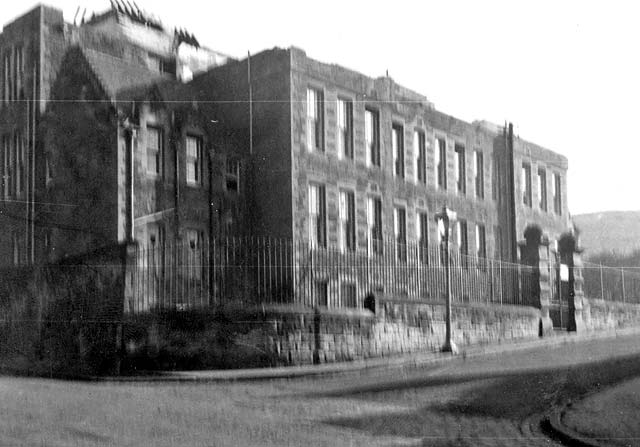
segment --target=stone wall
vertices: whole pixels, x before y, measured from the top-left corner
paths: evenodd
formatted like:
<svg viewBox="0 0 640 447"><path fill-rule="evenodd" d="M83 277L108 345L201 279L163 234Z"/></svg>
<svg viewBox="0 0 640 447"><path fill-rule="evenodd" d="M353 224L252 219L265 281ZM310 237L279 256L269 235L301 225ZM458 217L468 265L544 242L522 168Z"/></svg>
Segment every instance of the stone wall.
<svg viewBox="0 0 640 447"><path fill-rule="evenodd" d="M610 330L640 325L640 304L636 304L606 301L600 299L582 298L582 318L584 322L584 328L589 331Z"/></svg>
<svg viewBox="0 0 640 447"><path fill-rule="evenodd" d="M290 365L337 362L396 355L405 353L438 351L444 343L445 331L445 308L443 303L415 303L390 300L378 303L376 315L365 309L315 309L291 306L273 306L256 309L236 309L206 316L191 313L158 315L156 320L131 322L125 330L125 345L129 357L128 364L131 369L142 368L179 369ZM538 337L540 315L537 309L526 307L465 304L453 307L453 338L458 347Z"/></svg>
<svg viewBox="0 0 640 447"><path fill-rule="evenodd" d="M279 364L307 364L313 361L321 363L387 356L415 352L438 351L444 343L445 333L445 306L441 303L417 303L388 301L379 304L376 315L367 310L328 309L302 312L273 309L266 315L271 324L253 330L263 330L266 342L262 348ZM512 339L538 337L540 313L534 308L511 306L495 306L468 304L452 307L453 340L459 346L494 343Z"/></svg>

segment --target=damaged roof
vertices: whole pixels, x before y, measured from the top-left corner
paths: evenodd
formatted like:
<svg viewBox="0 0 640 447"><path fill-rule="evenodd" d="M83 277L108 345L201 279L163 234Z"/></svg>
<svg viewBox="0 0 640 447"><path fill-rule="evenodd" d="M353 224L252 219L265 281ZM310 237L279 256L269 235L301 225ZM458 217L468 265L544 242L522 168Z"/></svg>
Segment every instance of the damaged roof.
<svg viewBox="0 0 640 447"><path fill-rule="evenodd" d="M140 66L110 55L86 48L81 48L82 52L105 91L111 99L116 98L116 94L121 90L153 84L153 83L171 79L170 75L151 70L145 67Z"/></svg>

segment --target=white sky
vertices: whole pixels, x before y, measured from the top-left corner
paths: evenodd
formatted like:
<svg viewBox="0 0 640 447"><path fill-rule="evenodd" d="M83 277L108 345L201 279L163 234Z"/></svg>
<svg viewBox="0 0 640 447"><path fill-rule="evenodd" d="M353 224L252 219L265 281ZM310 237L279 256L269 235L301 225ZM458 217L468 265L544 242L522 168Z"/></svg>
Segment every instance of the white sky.
<svg viewBox="0 0 640 447"><path fill-rule="evenodd" d="M398 0L381 2L336 0L305 2L298 0L179 0L166 1L136 0L141 8L158 16L166 25L184 27L195 35L201 44L237 57L274 47L299 46L312 58L345 66L373 77L384 75L385 71L400 84L426 95L439 110L465 120L485 119L501 124L508 120L514 123L520 136L564 155L569 159L569 208L573 214L598 211L640 209L638 155L632 135L640 120L637 107L640 103L640 3L617 1L538 1L523 2L490 0L476 1L420 1ZM72 21L78 5L87 9L87 15L110 8L108 0L48 0L48 4L63 9L67 21ZM34 6L23 2L3 2L0 23L5 24Z"/></svg>

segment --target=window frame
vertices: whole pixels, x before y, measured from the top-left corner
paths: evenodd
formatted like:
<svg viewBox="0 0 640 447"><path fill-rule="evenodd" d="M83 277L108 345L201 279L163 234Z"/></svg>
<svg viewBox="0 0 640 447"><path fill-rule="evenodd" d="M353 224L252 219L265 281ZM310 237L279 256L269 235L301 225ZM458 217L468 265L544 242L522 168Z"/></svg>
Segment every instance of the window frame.
<svg viewBox="0 0 640 447"><path fill-rule="evenodd" d="M3 91L3 103L6 104L10 103L12 100L13 87L12 84L12 74L13 70L12 65L12 53L13 53L11 48L7 48L2 55Z"/></svg>
<svg viewBox="0 0 640 447"><path fill-rule="evenodd" d="M484 153L480 150L476 149L474 152L474 171L475 195L477 198L484 199Z"/></svg>
<svg viewBox="0 0 640 447"><path fill-rule="evenodd" d="M22 45L17 45L13 47L13 89L14 87L13 98L14 100L23 99L24 97L23 83L24 81L24 49Z"/></svg>
<svg viewBox="0 0 640 447"><path fill-rule="evenodd" d="M339 247L342 252L355 252L357 245L357 233L356 210L356 199L354 190L340 188L339 193L338 219L339 223Z"/></svg>
<svg viewBox="0 0 640 447"><path fill-rule="evenodd" d="M456 243L458 251L463 259L468 255L468 222L464 219L458 219L456 222Z"/></svg>
<svg viewBox="0 0 640 447"><path fill-rule="evenodd" d="M414 129L414 148L415 170L415 177L416 183L427 184L427 140L425 131L421 129Z"/></svg>
<svg viewBox="0 0 640 447"><path fill-rule="evenodd" d="M336 102L336 123L337 135L336 142L338 157L341 159L345 159L354 160L354 138L353 115L353 100L343 96L338 96ZM343 111L341 105L345 106Z"/></svg>
<svg viewBox="0 0 640 447"><path fill-rule="evenodd" d="M456 191L461 195L466 195L466 149L464 144L456 142L454 145L454 151L456 170L455 169L456 177Z"/></svg>
<svg viewBox="0 0 640 447"><path fill-rule="evenodd" d="M329 281L325 278L316 278L313 282L313 286L314 302L316 306L330 308L329 289ZM320 302L320 298L322 298L324 302ZM320 293L320 286L322 289L322 293Z"/></svg>
<svg viewBox="0 0 640 447"><path fill-rule="evenodd" d="M429 229L430 231L429 222L429 216L427 211L423 210L418 210L416 214L416 227L417 241L419 253L419 261L423 264L429 264L429 258L428 254L429 250Z"/></svg>
<svg viewBox="0 0 640 447"><path fill-rule="evenodd" d="M320 87L312 85L308 85L306 91L306 144L308 152L314 152L325 153L325 137L324 133L325 129L324 121L325 117L324 90ZM309 131L313 128L313 134ZM314 96L312 99L312 92ZM311 113L313 110L313 116Z"/></svg>
<svg viewBox="0 0 640 447"><path fill-rule="evenodd" d="M395 255L396 261L403 263L407 263L407 207L403 204L396 204L394 207L394 237Z"/></svg>
<svg viewBox="0 0 640 447"><path fill-rule="evenodd" d="M523 205L529 208L532 208L532 184L531 173L532 171L530 162L522 161L522 172L521 183L522 191L522 201Z"/></svg>
<svg viewBox="0 0 640 447"><path fill-rule="evenodd" d="M548 203L547 180L546 169L543 167L539 167L537 176L538 180L538 192L539 198L538 203L540 211L547 212L548 210Z"/></svg>
<svg viewBox="0 0 640 447"><path fill-rule="evenodd" d="M311 248L327 248L327 217L326 194L326 185L321 183L310 182L308 189L308 200L309 204L308 208L309 216L309 241ZM314 194L312 191L316 189L315 195L316 204L312 201Z"/></svg>
<svg viewBox="0 0 640 447"><path fill-rule="evenodd" d="M405 155L404 132L404 126L398 122L392 122L392 143L393 165L393 176L397 178L404 179L405 177Z"/></svg>
<svg viewBox="0 0 640 447"><path fill-rule="evenodd" d="M27 158L25 141L20 132L14 132L13 137L14 142L15 174L15 182L14 193L16 198L21 197L25 194L26 190L25 186L26 180Z"/></svg>
<svg viewBox="0 0 640 447"><path fill-rule="evenodd" d="M378 195L371 195L367 197L367 239L368 253L369 257L376 256L382 256L384 252L383 225L383 215L382 198Z"/></svg>
<svg viewBox="0 0 640 447"><path fill-rule="evenodd" d="M343 308L349 308L356 309L360 307L358 301L358 291L357 284L354 280L348 279L344 279L340 281L340 285L339 289L340 293L340 306ZM347 303L345 297L347 289L353 292L353 303Z"/></svg>
<svg viewBox="0 0 640 447"><path fill-rule="evenodd" d="M188 186L197 187L201 187L203 183L204 164L203 149L204 142L202 136L197 134L189 133L185 137L185 179ZM196 142L196 155L194 156L189 154L189 142L190 138ZM195 178L191 179L189 176L189 164L193 162L195 159L195 163L193 170Z"/></svg>
<svg viewBox="0 0 640 447"><path fill-rule="evenodd" d="M164 133L162 127L150 124L146 126L146 142L145 146L146 170L147 175L154 177L163 178L164 176ZM150 145L150 138L151 132L156 132L157 134L156 148L152 148ZM151 158L150 154L151 150L155 153L154 158L155 170L149 170L149 161Z"/></svg>
<svg viewBox="0 0 640 447"><path fill-rule="evenodd" d="M240 194L241 176L241 159L233 157L230 157L225 160L225 181L224 183L225 191ZM229 181L235 181L235 189L229 187ZM234 168L233 170L230 168Z"/></svg>
<svg viewBox="0 0 640 447"><path fill-rule="evenodd" d="M3 197L6 201L12 197L12 153L11 134L3 134L2 137L3 163L2 181L3 193Z"/></svg>
<svg viewBox="0 0 640 447"><path fill-rule="evenodd" d="M554 188L553 192L554 202L554 213L561 217L562 213L562 177L560 173L554 172L553 175L554 180L553 181Z"/></svg>
<svg viewBox="0 0 640 447"><path fill-rule="evenodd" d="M447 190L447 142L446 137L436 136L434 139L434 155L435 179L435 188L445 191Z"/></svg>
<svg viewBox="0 0 640 447"><path fill-rule="evenodd" d="M484 225L480 223L476 223L475 226L476 253L476 258L487 258L486 235L486 229Z"/></svg>
<svg viewBox="0 0 640 447"><path fill-rule="evenodd" d="M374 166L379 167L381 166L380 121L380 110L371 107L365 106L365 135L366 157L366 162L367 166ZM369 124L369 117L371 117L371 128L370 133L368 128ZM369 132L370 134L371 139L369 139Z"/></svg>

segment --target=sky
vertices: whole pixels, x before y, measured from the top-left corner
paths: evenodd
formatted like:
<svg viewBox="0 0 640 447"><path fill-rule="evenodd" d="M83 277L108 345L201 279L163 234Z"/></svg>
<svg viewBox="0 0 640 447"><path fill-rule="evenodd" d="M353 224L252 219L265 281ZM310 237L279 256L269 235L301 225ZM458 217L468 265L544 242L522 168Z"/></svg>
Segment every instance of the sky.
<svg viewBox="0 0 640 447"><path fill-rule="evenodd" d="M157 16L165 25L183 27L193 33L203 45L238 58L269 48L296 46L304 49L309 57L325 62L339 64L373 77L388 74L398 83L423 94L441 111L470 122L481 118L497 123L514 122L516 135L567 156L569 162L568 185L568 205L572 214L614 210L640 210L640 152L634 149L633 131L640 122L640 27L637 22L640 5L632 1L500 1L496 0L468 1L395 0L390 2L350 0L327 0L313 2L297 0L172 1L160 0L135 0L140 8ZM45 3L63 10L67 21L72 21L78 7L89 14L109 9L109 0L49 0ZM0 23L5 24L32 7L26 2L5 2L0 13Z"/></svg>

